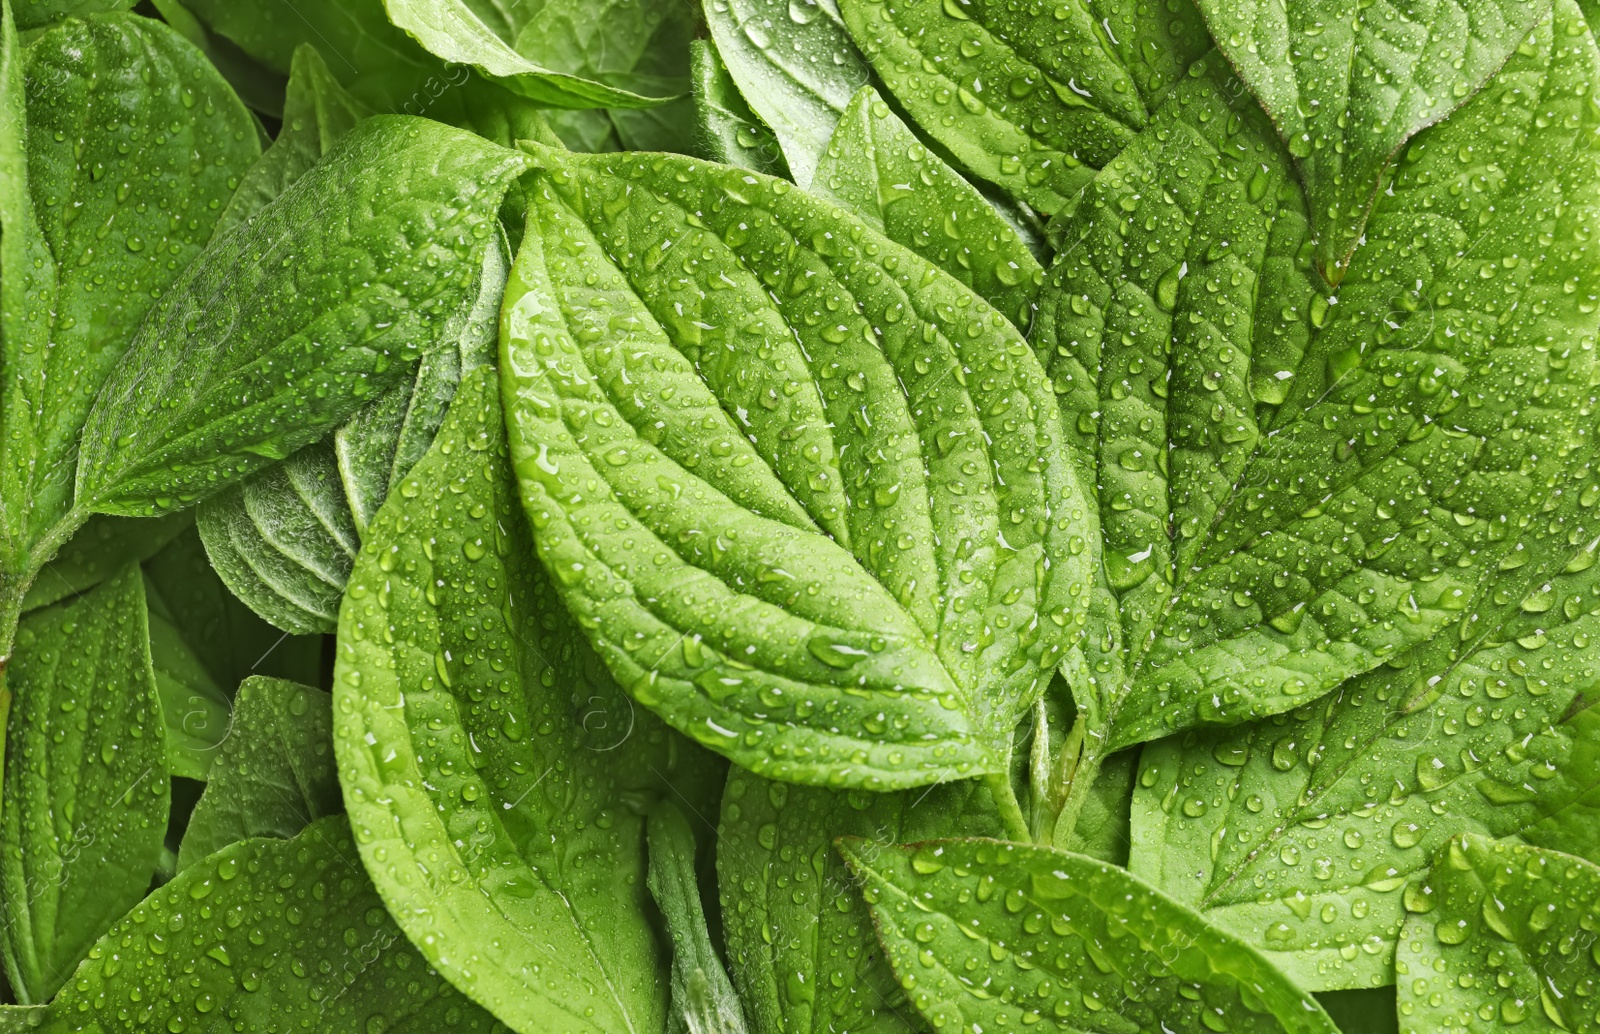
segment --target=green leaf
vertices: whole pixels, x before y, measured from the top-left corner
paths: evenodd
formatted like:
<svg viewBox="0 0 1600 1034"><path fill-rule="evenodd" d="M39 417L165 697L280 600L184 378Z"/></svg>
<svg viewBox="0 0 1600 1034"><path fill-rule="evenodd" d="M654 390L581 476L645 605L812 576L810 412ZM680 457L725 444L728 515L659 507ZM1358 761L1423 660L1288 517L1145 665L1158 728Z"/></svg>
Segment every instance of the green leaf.
<svg viewBox="0 0 1600 1034"><path fill-rule="evenodd" d="M157 613L148 613L148 623L150 656L157 692L160 698L165 727L167 768L171 775L202 781L206 779L214 757L229 728L230 703L227 695L185 640L179 629Z"/></svg>
<svg viewBox="0 0 1600 1034"><path fill-rule="evenodd" d="M1104 579L1072 686L1096 739L1109 750L1204 723L1228 724L1293 708L1457 625L1504 592L1526 593L1524 560L1547 549L1570 552L1579 540L1535 516L1579 491L1592 457L1585 413L1593 404L1591 352L1576 345L1597 328L1591 284L1600 282L1600 253L1562 228L1588 218L1600 172L1593 135L1596 49L1575 8L1564 2L1556 30L1548 23L1479 98L1415 142L1374 214L1337 299L1313 290L1303 201L1285 152L1260 113L1213 56L1175 91L1139 140L1097 176L1062 229L1073 245L1052 268L1033 335L1099 490ZM1462 177L1480 177L1482 191L1461 191Z"/></svg>
<svg viewBox="0 0 1600 1034"><path fill-rule="evenodd" d="M788 169L776 136L754 113L742 96L722 60L712 39L693 40L690 48L697 133L701 154L713 160L766 174L788 178Z"/></svg>
<svg viewBox="0 0 1600 1034"><path fill-rule="evenodd" d="M908 247L973 290L1010 319L1025 334L1031 323L1045 272L1021 238L982 195L936 155L927 149L869 85L857 93L846 109L817 168L811 189L820 196L832 199L899 244Z"/></svg>
<svg viewBox="0 0 1600 1034"><path fill-rule="evenodd" d="M663 156L579 156L540 148L527 230L507 290L500 343L512 452L539 554L570 610L622 685L680 730L755 772L790 781L890 790L1005 770L1012 731L1072 642L1091 557L1078 523L1089 515L1047 382L1013 326L959 283L831 205L750 172Z"/></svg>
<svg viewBox="0 0 1600 1034"><path fill-rule="evenodd" d="M329 70L319 52L308 44L295 49L282 111L282 129L274 142L247 172L219 220L216 231L218 237L251 219L332 150L335 143L372 112L367 106L347 92Z"/></svg>
<svg viewBox="0 0 1600 1034"><path fill-rule="evenodd" d="M827 1031L849 1031L853 1034L912 1034L924 1029L883 958L865 901L832 843L837 836L862 836L889 843L951 834L998 835L1002 832L990 790L970 780L893 794L843 793L770 781L735 767L729 773L718 829L717 864L727 954L752 1030L758 1034L820 1034Z"/></svg>
<svg viewBox="0 0 1600 1034"><path fill-rule="evenodd" d="M1078 0L1021 7L998 0L946 0L942 4L909 0L842 0L840 7L851 34L894 97L923 131L948 149L963 166L1049 217L1067 205L1097 169L1126 147L1147 124L1161 97L1211 45L1197 14L1188 2L1172 6L1121 0Z"/></svg>
<svg viewBox="0 0 1600 1034"><path fill-rule="evenodd" d="M1077 817L1064 848L1071 851L1124 867L1129 865L1131 840L1131 806L1140 751L1131 749L1116 753L1103 762L1089 795Z"/></svg>
<svg viewBox="0 0 1600 1034"><path fill-rule="evenodd" d="M1485 84L1552 9L1549 0L1409 0L1357 8L1332 0L1196 0L1218 45L1267 111L1294 158L1306 189L1315 232L1317 265L1331 282L1339 283L1385 179L1386 167L1413 134L1447 117Z"/></svg>
<svg viewBox="0 0 1600 1034"><path fill-rule="evenodd" d="M5 890L0 945L11 990L22 1004L44 1003L65 983L101 932L143 897L160 853L167 817L170 784L160 702L151 665L142 580L137 566L130 565L92 591L73 601L36 612L22 621L6 676L16 701L8 731L3 809L0 813L0 885Z"/></svg>
<svg viewBox="0 0 1600 1034"><path fill-rule="evenodd" d="M475 298L485 249L494 242L496 209L510 181L526 164L518 154L471 135L420 119L383 115L362 122L321 162L243 228L218 240L178 281L142 326L124 361L106 383L84 429L78 476L78 508L97 512L147 514L181 508L310 443L352 414L364 400L396 382L418 356L456 342Z"/></svg>
<svg viewBox="0 0 1600 1034"><path fill-rule="evenodd" d="M232 689L252 673L314 684L323 684L323 639L318 636L292 636L266 624L230 593L208 563L206 552L195 529L189 528L144 564L151 611L182 631L186 645L193 651L218 685Z"/></svg>
<svg viewBox="0 0 1600 1034"><path fill-rule="evenodd" d="M178 0L151 0L152 6L173 29L200 49L234 89L242 101L255 110L279 119L283 114L284 76L256 61L228 39L211 33L201 21Z"/></svg>
<svg viewBox="0 0 1600 1034"><path fill-rule="evenodd" d="M186 869L229 844L255 837L292 838L312 822L343 810L333 759L330 698L324 692L285 680L252 676L240 685L227 735L217 750L206 789L193 811L178 854L178 869Z"/></svg>
<svg viewBox="0 0 1600 1034"><path fill-rule="evenodd" d="M1395 989L1391 987L1323 992L1315 996L1343 1034L1398 1034L1398 1021Z"/></svg>
<svg viewBox="0 0 1600 1034"><path fill-rule="evenodd" d="M392 23L407 32L427 50L447 62L473 66L513 90L541 104L558 108L612 107L619 108L647 107L670 97L641 94L580 76L563 73L529 58L495 30L520 32L526 23L520 20L506 21L492 29L465 0L384 0L384 6Z"/></svg>
<svg viewBox="0 0 1600 1034"><path fill-rule="evenodd" d="M126 11L134 6L136 0L16 0L12 7L17 27L23 29L41 26L66 17L83 17L102 13Z"/></svg>
<svg viewBox="0 0 1600 1034"><path fill-rule="evenodd" d="M1320 1006L1244 943L1209 926L1198 916L1113 865L1054 849L981 839L936 841L896 847L846 838L838 846L863 887L888 958L917 1007L939 1032L1009 1029L1043 1021L1065 1031L1199 1031L1223 1022L1233 1032L1337 1032Z"/></svg>
<svg viewBox="0 0 1600 1034"><path fill-rule="evenodd" d="M1543 1032L1594 1030L1595 1018L1594 992L1600 981L1600 960L1594 949L1594 919L1600 911L1600 867L1568 855L1467 834L1449 842L1440 853L1429 882L1407 893L1413 906L1406 918L1396 965L1401 1034L1427 1034L1446 1029L1472 1034L1519 1029Z"/></svg>
<svg viewBox="0 0 1600 1034"><path fill-rule="evenodd" d="M808 187L842 113L853 95L866 83L871 72L853 45L831 0L715 0L704 7L709 33L730 76L750 108L775 135L795 183Z"/></svg>
<svg viewBox="0 0 1600 1034"><path fill-rule="evenodd" d="M27 126L25 154L19 137L0 144L9 167L0 214L3 243L4 341L6 434L0 440L0 537L5 571L25 581L56 548L51 532L68 530L78 436L99 388L126 359L128 345L145 314L203 247L237 179L260 152L252 119L229 87L192 46L159 21L110 13L62 22L32 37L25 53L27 94L24 124L22 74L13 45L7 62L7 134Z"/></svg>
<svg viewBox="0 0 1600 1034"><path fill-rule="evenodd" d="M334 708L335 747L346 802L367 866L388 906L410 937L455 984L519 1032L657 1032L666 1015L665 961L646 914L643 808L669 785L691 802L703 800L716 768L646 713L639 713L605 674L539 569L515 500L492 371L484 367L467 377L433 447L381 509L358 559L341 614Z"/></svg>
<svg viewBox="0 0 1600 1034"><path fill-rule="evenodd" d="M232 844L178 874L108 931L50 1009L51 1029L88 1034L147 1034L151 1031L188 1031L302 1029L338 1034L433 1034L444 1031L487 1034L502 1028L425 964L388 915L364 872L343 816L317 820L292 840L254 839Z"/></svg>
<svg viewBox="0 0 1600 1034"><path fill-rule="evenodd" d="M675 804L664 801L651 812L647 826L649 866L646 883L665 921L672 944L671 1001L667 1027L669 1034L745 1034L746 1028L738 1000L711 939L701 901L695 863L695 836L687 820Z"/></svg>
<svg viewBox="0 0 1600 1034"><path fill-rule="evenodd" d="M27 612L82 593L98 584L130 562L144 562L192 525L193 515L182 513L154 519L96 516L85 523L52 559L46 561L23 600L23 611Z"/></svg>

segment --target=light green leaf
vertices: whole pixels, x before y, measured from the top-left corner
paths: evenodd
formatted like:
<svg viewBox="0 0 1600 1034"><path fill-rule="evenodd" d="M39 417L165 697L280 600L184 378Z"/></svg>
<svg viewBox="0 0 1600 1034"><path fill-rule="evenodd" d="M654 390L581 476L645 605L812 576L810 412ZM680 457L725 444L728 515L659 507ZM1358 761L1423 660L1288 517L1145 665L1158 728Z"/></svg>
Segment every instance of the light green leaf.
<svg viewBox="0 0 1600 1034"><path fill-rule="evenodd" d="M130 340L144 315L204 245L235 182L260 151L248 111L201 54L164 24L140 17L109 13L63 22L32 37L26 51L26 112L19 94L24 73L13 45L7 49L6 153L5 202L0 209L4 291L5 436L0 436L0 518L6 575L24 582L43 564L75 522L67 521L78 438L99 387L124 360Z"/></svg>
<svg viewBox="0 0 1600 1034"><path fill-rule="evenodd" d="M767 174L788 178L788 168L775 135L755 114L741 95L719 54L714 40L702 39L691 42L691 61L696 121L700 152L709 159Z"/></svg>
<svg viewBox="0 0 1600 1034"><path fill-rule="evenodd" d="M453 982L519 1032L659 1032L666 1016L666 962L646 914L643 810L669 784L691 801L703 801L716 767L646 713L637 713L584 643L538 566L515 500L492 371L484 368L467 377L432 449L382 507L356 563L341 615L334 707L335 745L345 798L366 864L398 923Z"/></svg>
<svg viewBox="0 0 1600 1034"><path fill-rule="evenodd" d="M77 507L98 512L148 514L181 508L315 440L352 414L364 400L399 380L419 356L457 342L476 293L485 249L495 242L495 212L509 182L526 164L518 154L435 122L383 115L361 122L327 157L242 228L216 241L160 302L102 391L83 431Z"/></svg>
<svg viewBox="0 0 1600 1034"><path fill-rule="evenodd" d="M181 631L157 612L147 614L152 668L165 726L167 769L170 775L205 781L217 751L228 731L231 706L227 695L185 640Z"/></svg>
<svg viewBox="0 0 1600 1034"><path fill-rule="evenodd" d="M1337 299L1312 289L1303 199L1279 140L1214 56L1171 94L1142 138L1099 174L1063 227L1071 245L1052 269L1033 336L1060 394L1066 422L1098 482L1104 575L1079 669L1067 671L1097 749L1112 749L1203 723L1228 724L1293 708L1461 623L1498 593L1528 591L1526 557L1580 543L1535 515L1579 492L1593 455L1586 414L1594 404L1592 352L1580 344L1597 330L1592 284L1600 283L1600 251L1565 228L1590 217L1600 176L1595 134L1596 47L1574 8L1564 2L1557 28L1548 23L1479 98L1415 142L1374 216ZM1483 190L1461 191L1462 177L1479 177Z"/></svg>
<svg viewBox="0 0 1600 1034"><path fill-rule="evenodd" d="M844 793L769 781L735 767L729 773L718 830L717 865L726 945L731 969L754 1034L818 1034L844 1030L857 1034L911 1034L925 1029L883 958L865 902L832 842L839 836L861 836L884 842L924 839L951 834L1001 835L1001 827L988 789L971 780L891 794Z"/></svg>
<svg viewBox="0 0 1600 1034"><path fill-rule="evenodd" d="M614 107L619 108L647 107L670 97L641 94L583 77L560 72L530 59L485 23L465 0L384 0L384 6L393 25L405 30L427 50L447 62L473 66L517 92L541 104L558 108ZM518 29L522 26L513 24L501 28Z"/></svg>
<svg viewBox="0 0 1600 1034"><path fill-rule="evenodd" d="M65 983L101 932L143 897L155 868L166 826L170 785L161 706L151 665L142 579L136 566L131 565L75 601L40 610L23 620L5 677L16 701L9 727L0 833L0 885L4 891L0 946L11 990L22 1004L45 1003Z"/></svg>
<svg viewBox="0 0 1600 1034"><path fill-rule="evenodd" d="M181 871L230 844L254 837L291 838L312 822L344 810L333 760L330 699L325 692L285 680L252 676L240 685L227 735L217 751L206 790L192 812L176 861Z"/></svg>
<svg viewBox="0 0 1600 1034"><path fill-rule="evenodd" d="M1485 84L1552 9L1549 0L1387 0L1358 8L1335 0L1196 0L1218 45L1267 111L1295 159L1309 199L1319 268L1332 283L1339 283L1384 181L1386 167L1413 134L1447 117Z"/></svg>
<svg viewBox="0 0 1600 1034"><path fill-rule="evenodd" d="M183 632L184 640L220 687L236 687L246 676L257 674L321 685L324 641L320 636L293 636L268 625L232 596L208 563L206 552L196 531L190 527L144 564L150 610Z"/></svg>
<svg viewBox="0 0 1600 1034"><path fill-rule="evenodd" d="M942 3L907 0L842 0L840 6L850 33L894 97L923 131L948 149L963 166L1048 217L1067 206L1096 170L1122 150L1147 125L1163 94L1210 45L1197 13L1188 2L1170 6L1122 0L1074 0L1021 7L998 0L946 0Z"/></svg>
<svg viewBox="0 0 1600 1034"><path fill-rule="evenodd" d="M319 51L306 43L295 49L282 110L282 127L275 141L246 173L219 220L215 233L220 236L256 215L332 150L335 143L372 112L367 106L347 92L329 70Z"/></svg>
<svg viewBox="0 0 1600 1034"><path fill-rule="evenodd" d="M82 17L102 13L126 11L135 5L136 0L16 0L12 7L17 27L23 29L41 26L66 17Z"/></svg>
<svg viewBox="0 0 1600 1034"><path fill-rule="evenodd" d="M848 102L870 77L868 66L852 44L832 0L711 0L704 7L708 28L730 76L750 108L775 135L795 183L807 187Z"/></svg>
<svg viewBox="0 0 1600 1034"><path fill-rule="evenodd" d="M292 840L254 839L235 843L182 871L109 930L50 1009L50 1030L88 1034L147 1034L152 1031L313 1030L330 1034L438 1034L478 1034L505 1030L426 965L389 917L363 870L345 818L332 816L313 823Z"/></svg>
<svg viewBox="0 0 1600 1034"><path fill-rule="evenodd" d="M834 200L897 243L909 248L972 289L1011 320L1025 334L1031 323L1045 273L1024 242L982 195L936 155L927 149L869 85L858 92L848 105L819 164L811 188L817 195Z"/></svg>
<svg viewBox="0 0 1600 1034"><path fill-rule="evenodd" d="M670 1010L667 1023L668 1034L743 1034L747 1031L739 1002L708 932L695 865L695 835L686 818L676 805L665 800L651 812L647 827L649 865L647 885L665 921L672 946Z"/></svg>
<svg viewBox="0 0 1600 1034"><path fill-rule="evenodd" d="M983 839L930 841L919 845L891 846L844 838L838 846L863 887L888 958L918 1009L939 1032L1024 1028L1041 1020L1061 1031L1153 1034L1210 1029L1219 1021L1236 1034L1251 1032L1338 1034L1321 1007L1242 941L1207 926L1202 918L1113 865L1059 850Z"/></svg>
<svg viewBox="0 0 1600 1034"><path fill-rule="evenodd" d="M142 562L154 555L190 526L193 520L193 514L182 513L153 519L99 516L91 517L61 549L54 558L47 560L29 589L23 603L23 611L27 612L82 593L98 584L129 562Z"/></svg>
<svg viewBox="0 0 1600 1034"><path fill-rule="evenodd" d="M1396 964L1401 1034L1429 1034L1446 1029L1471 1034L1496 1034L1511 1029L1539 1032L1586 1032L1596 1029L1595 993L1600 984L1600 959L1594 950L1595 926L1600 916L1600 867L1572 856L1468 834L1451 841L1441 850L1430 880L1407 891L1411 914L1406 917Z"/></svg>
<svg viewBox="0 0 1600 1034"><path fill-rule="evenodd" d="M527 231L508 287L502 325L502 366L513 455L539 554L571 611L621 684L676 727L755 772L790 781L889 790L1004 770L1012 732L1075 637L1091 556L1079 531L1087 510L1047 381L1012 325L961 285L841 211L771 178L666 156L578 156L541 148ZM632 386L647 375L652 393Z"/></svg>

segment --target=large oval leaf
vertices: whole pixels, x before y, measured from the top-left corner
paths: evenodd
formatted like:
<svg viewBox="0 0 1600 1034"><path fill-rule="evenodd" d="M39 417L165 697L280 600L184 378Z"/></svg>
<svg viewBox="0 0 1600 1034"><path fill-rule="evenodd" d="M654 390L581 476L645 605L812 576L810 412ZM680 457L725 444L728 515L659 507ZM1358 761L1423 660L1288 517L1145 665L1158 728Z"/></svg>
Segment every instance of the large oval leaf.
<svg viewBox="0 0 1600 1034"><path fill-rule="evenodd" d="M656 1034L664 1023L666 979L645 896L644 808L669 785L699 808L718 775L710 760L627 700L589 650L538 567L516 506L492 371L481 369L464 383L436 443L381 509L355 566L341 615L335 683L335 745L345 799L365 863L388 907L415 944L459 987L518 1031Z"/></svg>
<svg viewBox="0 0 1600 1034"><path fill-rule="evenodd" d="M1091 556L1080 526L1088 511L1043 372L1009 323L960 284L845 214L776 180L678 158L581 156L540 149L542 169L503 313L502 364L513 456L541 558L585 631L625 687L681 730L753 770L784 780L893 789L1003 770L1013 727L1077 634Z"/></svg>

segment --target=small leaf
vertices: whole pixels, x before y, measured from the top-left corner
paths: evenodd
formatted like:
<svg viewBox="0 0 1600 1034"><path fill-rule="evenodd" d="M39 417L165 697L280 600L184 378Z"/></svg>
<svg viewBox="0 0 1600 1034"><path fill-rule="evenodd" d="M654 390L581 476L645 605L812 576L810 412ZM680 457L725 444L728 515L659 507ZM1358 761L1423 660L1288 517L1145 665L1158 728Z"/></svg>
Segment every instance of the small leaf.
<svg viewBox="0 0 1600 1034"><path fill-rule="evenodd" d="M50 1029L85 1034L148 1034L152 1031L303 1029L340 1034L432 1034L439 1031L486 1034L503 1028L426 965L387 913L363 870L344 817L318 819L290 841L262 838L235 843L188 867L110 928L49 1009Z"/></svg>
<svg viewBox="0 0 1600 1034"><path fill-rule="evenodd" d="M147 614L152 668L165 725L167 768L171 775L202 781L206 779L218 748L228 732L231 706L227 695L188 644L179 630L157 612Z"/></svg>
<svg viewBox="0 0 1600 1034"><path fill-rule="evenodd" d="M708 932L695 865L695 836L686 818L674 804L664 801L652 811L648 821L648 887L666 923L672 943L671 1001L667 1027L669 1034L745 1034L746 1026L737 998Z"/></svg>
<svg viewBox="0 0 1600 1034"><path fill-rule="evenodd" d="M996 0L945 0L941 3L900 0L842 0L840 6L851 34L894 97L926 134L947 148L963 166L1048 217L1067 205L1097 169L1123 149L1146 124L1158 98L1211 46L1197 15L1187 2L1175 7L1114 0L1078 0L1021 7Z"/></svg>
<svg viewBox="0 0 1600 1034"><path fill-rule="evenodd" d="M1017 1028L1043 1020L1069 1031L1121 1029L1142 1034L1209 1029L1218 1017L1234 1032L1338 1034L1321 1007L1239 939L1208 927L1201 918L1113 865L1059 850L983 839L939 840L895 847L846 837L838 847L863 887L888 958L918 1009L939 1032ZM1120 1017L1120 1028L1108 1028L1097 1014Z"/></svg>
<svg viewBox="0 0 1600 1034"><path fill-rule="evenodd" d="M208 785L192 813L179 850L178 865L180 872L230 844L257 836L290 839L311 823L344 810L333 761L330 699L325 692L284 680L252 676L240 685L230 724L211 765Z"/></svg>
<svg viewBox="0 0 1600 1034"><path fill-rule="evenodd" d="M5 678L16 699L9 727L0 829L0 884L4 890L4 922L0 929L0 948L12 992L25 1005L50 1001L103 930L143 897L156 865L166 827L170 787L161 705L151 664L143 584L137 566L129 565L83 597L32 613L21 624Z"/></svg>
<svg viewBox="0 0 1600 1034"><path fill-rule="evenodd" d="M1012 326L962 285L832 206L753 173L663 156L583 157L541 148L527 229L505 298L501 359L513 456L540 557L581 628L633 696L701 743L773 779L887 790L1002 771L1014 727L1075 637L1091 559L1078 527L1088 510L1043 372Z"/></svg>
<svg viewBox="0 0 1600 1034"><path fill-rule="evenodd" d="M334 703L335 747L347 808L360 835L362 856L392 914L434 965L512 1028L530 1034L559 1030L588 1034L659 1031L666 1017L666 962L647 914L642 811L669 786L700 808L720 775L715 765L629 701L606 675L539 569L516 504L492 370L481 368L466 379L432 448L381 508L355 566L341 614Z"/></svg>
<svg viewBox="0 0 1600 1034"><path fill-rule="evenodd" d="M248 225L218 240L187 270L142 326L125 360L107 381L82 433L77 508L138 515L178 510L315 440L402 376L418 356L456 342L475 296L484 250L495 241L495 211L510 181L526 164L517 154L474 136L420 119L386 116L366 120Z"/></svg>
<svg viewBox="0 0 1600 1034"><path fill-rule="evenodd" d="M1044 271L1021 238L982 195L936 155L927 149L869 85L857 93L846 109L819 164L810 189L818 195L835 201L896 242L914 251L967 286L1008 317L1024 335L1031 324Z"/></svg>
<svg viewBox="0 0 1600 1034"><path fill-rule="evenodd" d="M1336 285L1343 277L1391 161L1413 134L1447 117L1477 92L1552 9L1549 0L1409 0L1354 8L1337 0L1196 0L1218 45L1267 111L1295 160L1306 188L1316 241L1316 261L1326 277Z"/></svg>
<svg viewBox="0 0 1600 1034"><path fill-rule="evenodd" d="M832 0L722 0L704 5L707 24L718 54L748 106L775 135L795 183L807 188L848 101L869 78L868 66L853 46Z"/></svg>
<svg viewBox="0 0 1600 1034"><path fill-rule="evenodd" d="M787 179L788 168L776 136L755 114L739 92L712 40L702 39L691 42L692 74L700 152L712 160Z"/></svg>
<svg viewBox="0 0 1600 1034"><path fill-rule="evenodd" d="M1407 914L1395 966L1401 1034L1432 1034L1447 1027L1469 1034L1487 1034L1516 1029L1545 1032L1594 1030L1593 988L1600 979L1600 960L1593 949L1593 928L1600 909L1600 867L1569 855L1466 833L1448 843L1439 853L1430 878L1415 889L1419 907Z"/></svg>

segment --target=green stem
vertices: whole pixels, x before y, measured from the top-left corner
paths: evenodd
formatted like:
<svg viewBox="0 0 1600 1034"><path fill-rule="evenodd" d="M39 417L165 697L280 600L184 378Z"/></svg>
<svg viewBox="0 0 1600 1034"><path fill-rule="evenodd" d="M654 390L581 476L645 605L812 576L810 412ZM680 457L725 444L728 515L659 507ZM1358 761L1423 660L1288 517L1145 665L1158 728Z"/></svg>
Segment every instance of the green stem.
<svg viewBox="0 0 1600 1034"><path fill-rule="evenodd" d="M1007 772L987 774L985 781L997 806L1009 839L1021 843L1029 843L1033 841L1027 824Z"/></svg>
<svg viewBox="0 0 1600 1034"><path fill-rule="evenodd" d="M1098 776L1104 755L1096 741L1086 738L1082 744L1082 750L1071 770L1064 803L1056 822L1051 841L1055 847L1066 848L1089 795Z"/></svg>

